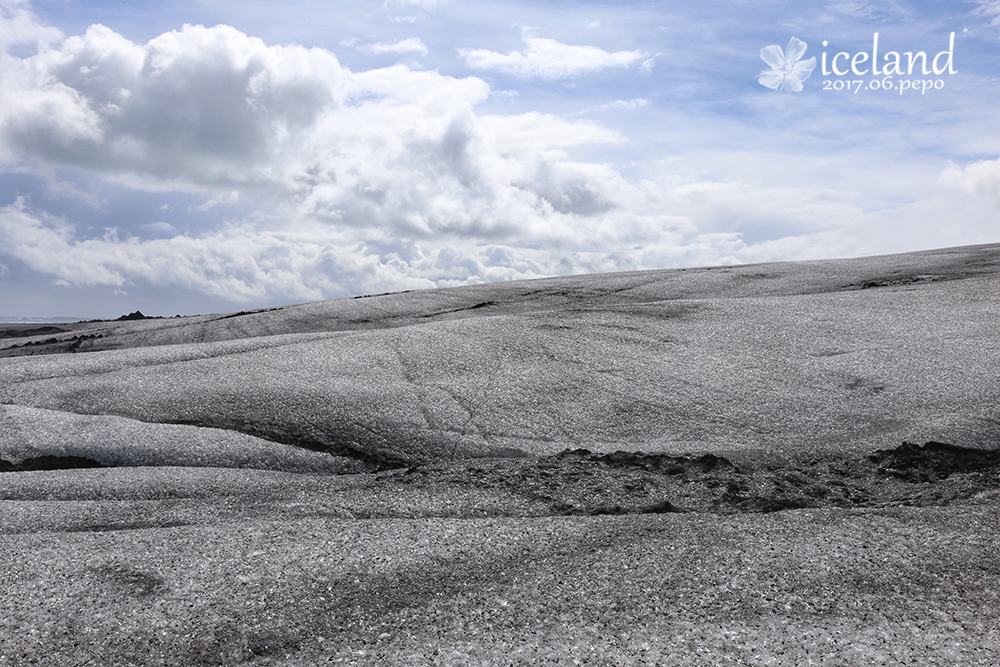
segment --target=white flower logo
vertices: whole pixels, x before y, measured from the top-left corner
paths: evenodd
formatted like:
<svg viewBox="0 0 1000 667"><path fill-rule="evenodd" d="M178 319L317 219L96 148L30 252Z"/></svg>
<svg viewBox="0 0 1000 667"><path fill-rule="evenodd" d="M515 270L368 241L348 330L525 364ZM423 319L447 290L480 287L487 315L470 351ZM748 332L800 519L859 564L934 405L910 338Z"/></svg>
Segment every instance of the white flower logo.
<svg viewBox="0 0 1000 667"><path fill-rule="evenodd" d="M803 88L802 82L808 78L816 65L816 57L799 62L806 50L808 44L792 36L784 53L779 45L771 45L761 49L761 57L772 69L762 71L758 76L759 82L766 87L777 90L787 90L798 92Z"/></svg>

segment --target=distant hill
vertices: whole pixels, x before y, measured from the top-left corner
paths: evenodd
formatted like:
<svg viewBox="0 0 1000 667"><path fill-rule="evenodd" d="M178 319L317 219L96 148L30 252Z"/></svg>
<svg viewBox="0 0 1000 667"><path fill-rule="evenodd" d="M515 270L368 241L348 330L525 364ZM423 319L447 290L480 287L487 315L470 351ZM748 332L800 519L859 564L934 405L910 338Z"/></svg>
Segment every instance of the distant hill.
<svg viewBox="0 0 1000 667"><path fill-rule="evenodd" d="M371 296L220 315L65 324L25 333L25 326L0 326L0 456L11 461L43 454L88 457L105 464L163 464L166 450L173 464L246 466L343 471L399 466L443 458L550 454L570 448L664 452L766 452L782 457L822 451L871 451L931 440L972 447L996 448L1000 433L1000 244L868 258L573 276Z"/></svg>

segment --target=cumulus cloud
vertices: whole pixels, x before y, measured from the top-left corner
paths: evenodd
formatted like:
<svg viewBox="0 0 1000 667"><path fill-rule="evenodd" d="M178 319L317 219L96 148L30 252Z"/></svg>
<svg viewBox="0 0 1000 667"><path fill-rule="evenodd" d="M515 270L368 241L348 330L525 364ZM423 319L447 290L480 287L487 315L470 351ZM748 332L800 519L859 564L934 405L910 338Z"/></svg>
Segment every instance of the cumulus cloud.
<svg viewBox="0 0 1000 667"><path fill-rule="evenodd" d="M940 180L947 186L984 197L1000 205L1000 157L996 160L982 160L963 166L952 163L945 169Z"/></svg>
<svg viewBox="0 0 1000 667"><path fill-rule="evenodd" d="M484 49L460 49L459 53L469 67L475 69L496 71L522 79L539 79L552 80L569 78L611 67L628 67L646 58L646 54L639 51L620 51L611 53L594 46L579 46L563 44L553 39L533 37L525 33L523 38L527 49L506 54Z"/></svg>
<svg viewBox="0 0 1000 667"><path fill-rule="evenodd" d="M207 207L237 198L240 192L266 193L279 202L281 215L360 229L375 228L416 237L447 233L497 239L534 225L554 211L586 213L613 208L621 184L609 170L574 167L565 150L586 143L615 142L618 135L593 125L536 113L510 117L477 116L475 106L489 96L489 87L477 78L460 79L398 66L355 73L344 68L330 51L269 45L229 27L184 26L139 46L104 26L96 25L26 59L13 59L0 83L0 142L8 155L100 173L129 187L150 191L181 191L205 194Z"/></svg>
<svg viewBox="0 0 1000 667"><path fill-rule="evenodd" d="M411 38L392 42L379 42L359 47L362 52L371 55L376 55L388 53L405 54L410 54L415 53L423 55L428 55L428 47L418 38Z"/></svg>
<svg viewBox="0 0 1000 667"><path fill-rule="evenodd" d="M294 298L319 298L375 289L455 284L551 274L566 266L601 266L609 244L638 241L657 244L678 242L678 220L637 211L650 194L623 178L612 165L574 160L571 152L581 146L623 143L623 136L596 124L534 112L509 116L479 114L476 107L490 95L488 84L474 77L461 79L400 66L352 73L329 51L292 46L269 46L230 27L185 26L139 45L97 24L81 35L39 44L34 56L5 59L0 85L0 142L8 165L30 163L49 169L68 166L140 191L193 193L204 198L200 211L250 202L258 209L251 222L228 222L217 229L179 233L167 222L131 225L154 238L143 240L118 232L97 236L21 203L3 209L0 251L66 284L123 286L136 281L183 287L244 300L279 294Z"/></svg>
<svg viewBox="0 0 1000 667"><path fill-rule="evenodd" d="M84 33L8 66L0 89L6 102L0 110L0 139L11 151L51 163L77 166L110 174L137 187L198 190L208 187L259 184L275 180L268 159L302 137L325 110L343 105L343 70L331 53L297 47L270 47L229 27L186 26L138 46L104 26L94 25Z"/></svg>

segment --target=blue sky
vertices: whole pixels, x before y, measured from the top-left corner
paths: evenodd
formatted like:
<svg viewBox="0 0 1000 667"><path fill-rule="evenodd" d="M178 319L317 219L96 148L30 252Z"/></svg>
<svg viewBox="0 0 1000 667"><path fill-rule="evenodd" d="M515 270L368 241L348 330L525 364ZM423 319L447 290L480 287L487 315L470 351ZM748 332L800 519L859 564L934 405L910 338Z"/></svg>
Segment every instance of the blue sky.
<svg viewBox="0 0 1000 667"><path fill-rule="evenodd" d="M1000 2L757 2L590 3L387 0L383 3L284 1L146 3L0 0L0 316L113 317L136 309L160 315L226 311L370 293L587 272L855 256L1000 241ZM793 36L807 45L797 63L817 62L799 91L764 87L757 75L773 69L760 55L771 44L785 50ZM869 69L874 32L879 34L879 61L891 54L951 52L951 70L892 77L890 90ZM860 75L822 74L822 53L858 55Z"/></svg>

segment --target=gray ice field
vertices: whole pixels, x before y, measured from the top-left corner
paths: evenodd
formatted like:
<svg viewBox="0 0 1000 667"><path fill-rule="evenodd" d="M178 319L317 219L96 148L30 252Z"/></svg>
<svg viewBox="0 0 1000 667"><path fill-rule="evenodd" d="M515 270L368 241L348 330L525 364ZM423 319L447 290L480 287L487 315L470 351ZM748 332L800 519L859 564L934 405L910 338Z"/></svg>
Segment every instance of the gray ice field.
<svg viewBox="0 0 1000 667"><path fill-rule="evenodd" d="M362 297L223 315L67 324L3 324L0 331L0 665L17 665L990 665L1000 664L1000 267L1000 244L870 258L579 276Z"/></svg>

